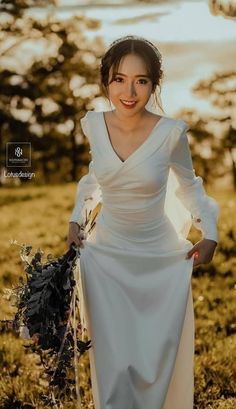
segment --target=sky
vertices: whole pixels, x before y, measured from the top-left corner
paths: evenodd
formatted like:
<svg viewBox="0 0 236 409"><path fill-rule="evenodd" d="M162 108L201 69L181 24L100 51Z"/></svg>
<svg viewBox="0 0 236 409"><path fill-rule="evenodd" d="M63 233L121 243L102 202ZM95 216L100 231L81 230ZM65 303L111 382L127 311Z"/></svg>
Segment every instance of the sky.
<svg viewBox="0 0 236 409"><path fill-rule="evenodd" d="M83 14L89 17L100 19L102 23L101 28L95 33L102 37L106 45L123 35L131 34L138 35L143 35L157 45L163 56L163 64L165 75L161 94L163 106L169 115L184 107L198 109L203 114L212 113L216 110L207 102L192 95L191 88L199 79L206 78L216 71L233 68L233 59L236 36L235 22L222 16L213 16L210 12L207 1L174 1L157 4L140 5L120 7L114 12L114 7L90 7L83 11ZM85 34L90 38L95 35L94 31L89 31Z"/></svg>
<svg viewBox="0 0 236 409"><path fill-rule="evenodd" d="M59 19L66 19L76 15L82 15L102 21L99 30L85 30L84 35L90 39L98 37L102 39L106 48L115 39L127 34L143 35L157 46L162 54L163 59L164 79L162 86L161 100L166 114L173 114L183 108L197 109L202 114L214 113L215 109L205 100L195 97L191 90L198 80L206 78L215 72L233 68L236 36L235 21L219 16L213 16L209 10L208 1L204 0L195 1L177 0L156 2L155 4L131 3L122 4L125 0L118 0L111 2L101 2L94 6L95 2L70 0L60 0L56 13ZM43 52L44 45L33 46L25 42L24 47L26 52L31 52L38 55ZM48 12L47 8L41 9L34 8L32 12L39 18ZM47 50L53 53L53 46L51 51Z"/></svg>

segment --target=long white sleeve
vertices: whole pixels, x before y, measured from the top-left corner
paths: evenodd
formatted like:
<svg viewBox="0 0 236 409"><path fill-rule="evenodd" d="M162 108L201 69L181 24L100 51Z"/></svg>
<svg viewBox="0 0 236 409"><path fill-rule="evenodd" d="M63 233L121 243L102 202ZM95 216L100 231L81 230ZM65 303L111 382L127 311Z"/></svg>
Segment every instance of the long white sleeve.
<svg viewBox="0 0 236 409"><path fill-rule="evenodd" d="M184 120L179 120L177 127L177 136L170 157L170 166L174 173L178 181L179 185L175 193L187 210L191 213L193 225L202 232L202 238L214 240L214 241L218 242L218 233L217 222L219 214L219 207L216 201L206 193L203 184L203 180L200 176L196 176L193 166L191 153L186 132L190 128Z"/></svg>
<svg viewBox="0 0 236 409"><path fill-rule="evenodd" d="M80 224L80 225L84 223L85 219L85 214L84 210L86 205L86 201L88 200L92 201L96 191L100 189L100 186L97 180L93 170L93 161L90 161L89 165L89 169L88 173L81 178L77 185L76 201L71 215L69 221L72 222L76 222ZM89 208L89 202L87 206Z"/></svg>
<svg viewBox="0 0 236 409"><path fill-rule="evenodd" d="M71 215L69 221L72 222L76 222L82 225L85 221L86 216L85 209L89 210L94 207L99 199L100 201L101 194L101 190L93 169L93 160L90 160L89 166L88 173L82 177L79 181L77 185L76 201ZM86 112L88 113L80 120L82 129L84 133L88 139L91 147L89 116L90 112Z"/></svg>

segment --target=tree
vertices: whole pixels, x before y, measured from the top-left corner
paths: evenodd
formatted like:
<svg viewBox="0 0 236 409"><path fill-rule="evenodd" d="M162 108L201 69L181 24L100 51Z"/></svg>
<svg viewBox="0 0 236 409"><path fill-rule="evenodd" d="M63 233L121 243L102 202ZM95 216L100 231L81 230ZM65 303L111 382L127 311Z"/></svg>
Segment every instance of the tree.
<svg viewBox="0 0 236 409"><path fill-rule="evenodd" d="M214 120L223 125L221 133L221 149L225 154L225 158L230 157L228 162L231 169L234 187L236 190L236 167L235 158L236 150L235 152L236 140L236 130L233 124L234 118L234 114L233 110L235 97L236 79L236 73L233 71L213 74L210 78L200 81L194 86L193 91L196 94L208 98L213 105L222 109L223 115L221 118L211 118ZM224 161L224 165L227 166L227 161Z"/></svg>
<svg viewBox="0 0 236 409"><path fill-rule="evenodd" d="M234 108L235 102L236 76L236 72L232 70L230 71L223 71L214 73L208 78L203 79L197 82L192 89L193 93L196 95L209 100L212 104L221 110L221 114L206 118L200 117L199 113L185 109L179 114L184 117L190 125L190 131L192 138L190 138L191 149L195 167L198 173L208 182L231 173L234 188L236 191L236 156L235 147L236 137ZM236 6L231 2L209 1L210 10L216 15L220 13L230 18L236 15Z"/></svg>
<svg viewBox="0 0 236 409"><path fill-rule="evenodd" d="M217 15L222 15L225 17L235 18L236 16L236 9L235 2L233 1L227 0L229 1L215 0L210 0L209 2L209 6L212 13L212 14Z"/></svg>
<svg viewBox="0 0 236 409"><path fill-rule="evenodd" d="M103 50L103 44L99 41L88 41L83 34L84 27L97 28L98 22L80 17L76 17L60 22L50 14L43 20L36 20L26 15L25 10L33 3L27 0L17 1L12 2L5 1L1 6L9 16L3 24L1 37L2 41L2 49L0 71L0 95L1 157L5 157L5 146L7 142L14 141L18 142L23 140L32 144L32 155L33 169L37 170L43 182L77 180L79 171L88 163L88 147L82 134L79 121L91 105L91 101L100 94L99 83L99 58ZM36 46L40 43L45 45L45 51L44 55L34 59L24 71L18 66L6 67L5 60L7 56L14 55L26 41L30 41ZM11 46L3 46L11 39ZM33 4L43 4L41 0ZM50 54L46 51L51 49ZM12 7L8 8L10 2Z"/></svg>

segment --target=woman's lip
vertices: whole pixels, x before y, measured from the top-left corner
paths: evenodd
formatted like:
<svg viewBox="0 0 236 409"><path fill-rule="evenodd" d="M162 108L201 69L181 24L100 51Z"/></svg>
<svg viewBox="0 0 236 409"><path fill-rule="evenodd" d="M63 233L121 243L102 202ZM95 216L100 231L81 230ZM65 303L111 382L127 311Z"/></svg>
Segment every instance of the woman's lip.
<svg viewBox="0 0 236 409"><path fill-rule="evenodd" d="M131 104L127 104L121 100L120 100L123 106L127 108L132 108L136 105L137 101L135 101Z"/></svg>

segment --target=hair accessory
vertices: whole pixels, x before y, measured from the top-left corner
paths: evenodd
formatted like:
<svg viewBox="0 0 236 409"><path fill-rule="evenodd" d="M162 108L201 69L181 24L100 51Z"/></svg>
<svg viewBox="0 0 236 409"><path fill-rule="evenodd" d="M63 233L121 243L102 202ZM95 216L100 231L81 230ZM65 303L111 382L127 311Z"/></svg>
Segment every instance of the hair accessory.
<svg viewBox="0 0 236 409"><path fill-rule="evenodd" d="M127 35L127 36L122 37L114 41L110 44L110 47L112 47L124 41L129 40L138 40L142 41L151 47L159 59L162 60L162 56L161 54L155 45L150 41L145 38L144 38L140 36L131 35Z"/></svg>

